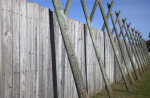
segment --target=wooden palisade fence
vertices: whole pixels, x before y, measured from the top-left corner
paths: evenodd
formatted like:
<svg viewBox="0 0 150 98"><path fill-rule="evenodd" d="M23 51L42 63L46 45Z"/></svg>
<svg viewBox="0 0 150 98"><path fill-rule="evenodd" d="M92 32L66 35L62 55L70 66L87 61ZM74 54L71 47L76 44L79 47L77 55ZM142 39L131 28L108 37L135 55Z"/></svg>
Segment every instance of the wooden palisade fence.
<svg viewBox="0 0 150 98"><path fill-rule="evenodd" d="M109 97L113 98L113 92L110 85L124 78L125 87L129 90L130 88L130 83L134 86L134 81L133 77L131 73L134 72L137 80L150 68L150 59L146 45L141 36L139 32L134 29L130 30L130 25L126 24L126 19L123 20L123 26L119 18L120 12L116 13L116 22L113 16L112 10L114 3L108 4L108 12L106 16L104 10L101 0L96 0L93 8L91 16L89 16L86 6L85 1L81 0L81 2L87 23L87 25L67 17L70 5L72 0L68 0L65 10L63 11L61 5L60 0L52 0L54 6L55 12L51 12L49 9L41 7L34 3L27 2L26 0L0 0L0 69L0 98L79 98L88 98L99 92L106 87ZM91 24L98 4L104 21L102 31L92 27ZM113 26L113 30L111 32L108 22L110 16L112 21ZM117 31L116 24L119 23L121 33ZM115 31L116 38L112 37ZM102 32L106 29L108 33ZM123 40L119 39L122 35ZM130 76L128 81L127 76ZM128 43L126 38L128 38Z"/></svg>

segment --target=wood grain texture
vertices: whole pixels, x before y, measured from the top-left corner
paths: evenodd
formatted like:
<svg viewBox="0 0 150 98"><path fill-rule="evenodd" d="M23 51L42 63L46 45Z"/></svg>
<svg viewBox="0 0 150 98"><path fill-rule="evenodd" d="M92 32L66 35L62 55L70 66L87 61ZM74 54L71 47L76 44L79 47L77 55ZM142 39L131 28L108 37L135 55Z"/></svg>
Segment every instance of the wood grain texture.
<svg viewBox="0 0 150 98"><path fill-rule="evenodd" d="M49 9L45 9L46 13L46 37L45 35L46 43L46 52L47 50L46 56L47 60L46 58L46 63L47 69L46 67L47 71L47 98L52 97L53 98L54 97L53 94L53 87L52 72L52 60L51 51L50 36L50 32L51 34L50 29L50 21L51 23L50 16L49 18L50 13Z"/></svg>
<svg viewBox="0 0 150 98"><path fill-rule="evenodd" d="M33 11L33 4L29 2L27 2L27 23L26 21L27 25L26 28L27 26L27 33L26 31L27 35L27 56L28 62L26 63L28 63L26 67L26 81L25 90L26 92L25 93L26 97L30 98L30 95L32 91L32 75L33 77L32 73L33 67L31 67L35 65L32 65L32 46L33 40L32 42L33 35L33 30L32 32L33 28L32 24L33 26L32 20L32 18L31 20L33 13L32 15Z"/></svg>
<svg viewBox="0 0 150 98"><path fill-rule="evenodd" d="M12 12L13 22L12 27L13 25L12 33L13 31L13 42L12 40L13 46L12 45L13 55L13 59L12 57L13 62L12 67L13 65L13 70L12 68L13 74L13 79L12 83L13 81L13 87L12 85L13 91L13 98L20 98L20 30L19 32L20 28L20 19L19 21L20 15L20 11L19 7L20 3L20 0L16 0L12 2Z"/></svg>
<svg viewBox="0 0 150 98"><path fill-rule="evenodd" d="M0 0L0 49L0 98L58 98L74 98L78 98L77 90L75 84L72 72L66 51L60 30L56 16L54 12L50 12L49 9L41 7L37 4L29 2L25 0ZM78 21L74 20L70 18L67 18L68 27L70 32L71 39L79 64L79 68L82 74L83 80L89 95L89 97L99 92L103 89L105 89L105 86L95 53L89 33L88 29L86 25ZM102 59L105 63L105 69L110 82L112 84L122 79L122 76L116 60L114 54L110 41L108 34L101 31L95 28L93 28L95 38L98 45L98 49L100 52ZM127 50L124 48L123 54L127 57L126 58L129 64L130 71L133 72L133 67L132 69L131 63L128 57ZM132 54L135 63L138 70L137 62L135 62L135 58L130 48L130 54ZM122 59L121 60L122 65L127 75L127 72ZM117 40L115 40L118 48L119 48ZM124 43L121 41L123 47L125 47Z"/></svg>
<svg viewBox="0 0 150 98"><path fill-rule="evenodd" d="M109 33L105 33L105 56L106 54L105 59L105 66L108 77L111 84L114 83L114 54L111 44L108 34Z"/></svg>
<svg viewBox="0 0 150 98"><path fill-rule="evenodd" d="M12 64L12 35L13 37L12 30L12 15L11 10L12 6L11 2L12 4L12 0L6 0L4 1L5 9L4 16L5 14L4 21L5 19L4 23L3 40L3 64L5 67L5 87L4 89L5 91L4 96L5 94L4 98L12 98L12 67L13 69Z"/></svg>
<svg viewBox="0 0 150 98"><path fill-rule="evenodd" d="M33 68L33 76L34 74L33 81L33 93L32 91L33 95L32 97L34 98L38 98L38 91L39 87L38 89L39 79L39 8L37 4L33 4L33 51L34 49L33 53L34 51L33 55L33 59L35 66Z"/></svg>
<svg viewBox="0 0 150 98"><path fill-rule="evenodd" d="M28 65L28 59L27 54L28 56L27 47L27 32L26 34L27 30L27 25L26 21L27 17L26 14L27 16L26 11L26 0L21 0L20 3L20 98L24 98L26 97L25 92L27 91L25 91L27 80L27 76L26 72L27 74L26 68Z"/></svg>
<svg viewBox="0 0 150 98"><path fill-rule="evenodd" d="M121 71L120 71L118 63L116 57L115 58L115 82L120 81L118 80L122 79ZM116 45L118 49L119 49L119 47L117 39L115 38ZM123 63L122 59L120 59L121 61L121 65ZM120 54L120 50L117 51L119 51L119 55Z"/></svg>
<svg viewBox="0 0 150 98"><path fill-rule="evenodd" d="M40 51L39 56L40 54L39 58L40 56L39 63L39 98L44 97L42 98L46 98L46 93L45 95L46 90L45 87L46 85L44 79L45 81L45 75L44 77L45 73L44 74L45 69L44 60L45 60L44 55L44 50L45 46L44 41L45 28L44 25L45 27L44 22L45 15L44 8L40 7L39 8L40 22L40 28L39 26L40 30L40 43L39 44L40 46L39 53Z"/></svg>
<svg viewBox="0 0 150 98"><path fill-rule="evenodd" d="M5 18L4 11L5 11L4 8L5 4L4 6L4 0L0 0L0 14L1 12L0 17L0 97L4 98L4 87L5 75L4 77L5 73L5 65L4 67L2 60L3 62L3 57L2 59L3 53L3 33L4 29L3 31L4 27L4 16Z"/></svg>
<svg viewBox="0 0 150 98"><path fill-rule="evenodd" d="M102 76L98 63L94 50L94 48L93 48L91 39L89 33L87 26L85 26L86 34L85 32L86 36L85 34L86 38L86 55L87 63L86 61L87 67L87 72L88 88L88 94L91 96L99 92L103 89L104 85L103 87L104 84ZM95 38L98 44L98 47L101 54L102 59L104 60L104 47L103 32L100 31L94 28L93 29Z"/></svg>

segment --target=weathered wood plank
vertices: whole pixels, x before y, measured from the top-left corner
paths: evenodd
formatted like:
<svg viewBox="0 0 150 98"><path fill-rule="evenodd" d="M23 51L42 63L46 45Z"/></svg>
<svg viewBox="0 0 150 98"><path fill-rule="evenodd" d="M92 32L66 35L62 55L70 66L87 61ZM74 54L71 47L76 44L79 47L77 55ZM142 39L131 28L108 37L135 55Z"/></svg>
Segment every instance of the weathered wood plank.
<svg viewBox="0 0 150 98"><path fill-rule="evenodd" d="M43 18L44 18L43 22L44 28L43 32L44 36L43 34L44 39L43 37L44 42L43 40L44 47L43 49L44 57L44 61L43 62L44 66L43 64L44 68L44 87L45 93L44 91L45 97L45 98L49 97L47 96L48 94L47 90L49 89L47 89L48 85L48 77L47 79L48 75L47 77L48 73L47 75L48 71L48 46L47 42L48 38L47 25L48 20L47 20L46 16L47 17L46 15L49 15L45 12L49 11L45 8L44 7L43 14Z"/></svg>
<svg viewBox="0 0 150 98"><path fill-rule="evenodd" d="M0 14L1 12L0 17L0 97L4 98L4 90L5 92L4 87L5 75L4 77L5 73L5 66L3 64L3 57L2 59L3 55L3 39L4 25L4 17L5 17L4 13L5 9L4 11L5 8L4 7L5 5L4 0L0 0Z"/></svg>
<svg viewBox="0 0 150 98"><path fill-rule="evenodd" d="M115 61L116 71L116 82L122 79L121 71L120 70L118 66L119 66L117 61L115 57ZM118 42L116 38L115 38L117 49L118 47L119 55L121 55L119 48ZM121 58L120 57L120 61L122 65L123 68L124 66L123 59Z"/></svg>
<svg viewBox="0 0 150 98"><path fill-rule="evenodd" d="M46 27L45 23L47 20L45 18L46 12L45 8L40 7L40 14L39 12L40 16L40 63L39 70L40 68L39 73L39 98L44 97L42 98L47 98L47 70L46 66L47 68L46 63L46 54L45 56L46 52L46 43L45 43L47 38L45 37L47 37L46 34Z"/></svg>
<svg viewBox="0 0 150 98"><path fill-rule="evenodd" d="M50 38L50 24L52 20L49 20L49 10L45 8L42 8L35 4L27 2L27 8L26 5L26 0L17 0L13 1L4 0L0 0L0 6L1 10L0 21L0 54L0 97L5 98L14 98L12 97L19 98L49 98L49 96L53 97L53 90L57 89L58 98L78 98L78 96L70 66L66 52L59 27L57 21L56 16L53 16L54 30L55 49L56 53L54 53L56 57L56 66L57 74L56 79L57 77L56 85L57 83L57 88L53 88L52 71L51 45ZM90 96L91 96L100 91L105 87L101 73L97 61L91 40L89 36L87 26L84 31L84 24L69 18L67 18L68 26L70 30L71 34L70 34L80 66L79 67L81 71L84 82L86 85L86 70L85 64L87 64L87 69L88 91ZM98 44L98 48L101 53L101 56L104 60L104 47L105 49L105 60L106 66L105 66L108 77L111 83L120 80L122 77L118 66L116 62L114 63L114 55L110 41L108 36L106 33L105 48L104 45L104 40L103 33L99 30L92 28L95 33L95 37ZM125 48L124 55L127 55ZM133 71L132 67L131 65L130 70ZM126 70L125 65L123 70ZM127 58L129 63L130 63L129 59ZM123 64L122 58L121 60L122 64ZM11 6L12 8L12 14L11 11ZM121 46L124 47L124 44Z"/></svg>
<svg viewBox="0 0 150 98"><path fill-rule="evenodd" d="M33 98L38 98L38 91L39 87L38 89L39 80L38 82L39 78L39 9L38 5L34 3L33 8L33 51L34 49L33 53L34 51L33 56L33 60L35 64L35 66L33 68L33 74L34 72L33 76L34 74L33 81L33 85L32 83L33 87L33 92L34 90L33 94Z"/></svg>
<svg viewBox="0 0 150 98"><path fill-rule="evenodd" d="M109 67L110 73L110 83L113 84L114 82L114 54L113 49L110 42L110 38L109 41L109 49L110 57L109 55L110 59L109 58L110 65L110 69Z"/></svg>
<svg viewBox="0 0 150 98"><path fill-rule="evenodd" d="M13 50L12 48L13 52L13 60L12 58L13 62L13 87L12 85L13 91L13 98L20 98L20 33L19 29L20 31L20 27L19 23L20 24L18 19L20 18L20 13L19 6L20 0L14 0L16 1L12 1L12 10L13 16L12 14L13 20L13 25L12 23L13 28L12 33L13 31Z"/></svg>
<svg viewBox="0 0 150 98"><path fill-rule="evenodd" d="M78 53L76 52L77 50L75 47L76 47L75 35L76 36L75 28L79 25L75 26L76 23L78 23L72 19L68 19L68 21L71 21L71 24L70 25L71 27L70 28L71 28L70 36L71 36L72 42L73 43L74 49L75 50L75 53ZM74 83L74 80L72 75L72 71L71 71L70 64L68 64L69 66L70 81L69 81L70 83L69 83L69 92L68 92L69 96L68 97L72 97L73 98L74 95L74 85L75 83ZM76 54L77 58L78 58L77 54ZM80 65L79 65L79 68L80 68ZM78 60L78 62L80 61ZM81 64L79 63L79 64Z"/></svg>
<svg viewBox="0 0 150 98"><path fill-rule="evenodd" d="M0 95L2 95L2 84L3 78L2 67L3 69L2 64L2 24L3 26L2 19L2 11L3 13L2 8L2 0L0 0L0 14L1 12L0 17L0 81L1 79L0 84Z"/></svg>
<svg viewBox="0 0 150 98"><path fill-rule="evenodd" d="M12 14L11 10L12 6L12 0L6 0L4 1L5 9L4 15L5 13L4 21L5 19L4 23L3 40L3 64L5 67L5 89L4 87L5 94L4 98L12 98L12 67L13 69L12 64L12 35L13 37L12 30Z"/></svg>
<svg viewBox="0 0 150 98"><path fill-rule="evenodd" d="M131 64L131 62L128 56L128 54L127 52L126 54L127 56L126 56L129 63L130 68L131 72L134 72L134 70ZM132 54L132 51L129 45L129 43L127 43L127 45L129 48L129 53ZM127 51L127 50L126 49L126 51Z"/></svg>
<svg viewBox="0 0 150 98"><path fill-rule="evenodd" d="M56 69L56 71L57 77L56 75L57 79L57 88L53 88L56 89L57 89L57 94L58 98L61 96L61 58L62 60L61 53L61 45L64 45L62 43L62 39L61 34L57 20L55 13L53 13L53 15L54 21L53 19L54 27L54 32L52 33L54 33L55 47L56 62L56 67L55 65ZM59 58L60 56L60 60Z"/></svg>
<svg viewBox="0 0 150 98"><path fill-rule="evenodd" d="M109 80L110 82L109 75L109 53L110 55L109 50L109 40L110 42L108 34L106 32L105 37L105 69Z"/></svg>
<svg viewBox="0 0 150 98"><path fill-rule="evenodd" d="M33 16L33 3L27 2L27 33L26 31L27 35L27 50L28 56L27 54L28 60L28 65L26 67L27 75L26 79L27 77L26 81L27 79L26 86L26 93L25 91L26 97L30 98L32 95L32 91L33 93L32 89L33 85L32 84L33 74L32 73L33 67L32 63L33 65L32 61L33 63L32 59L33 61L33 49L32 51L33 45L33 39L32 41L33 37L33 24L32 20Z"/></svg>
<svg viewBox="0 0 150 98"><path fill-rule="evenodd" d="M51 21L49 15L50 14L49 9L46 9L46 44L47 56L46 54L47 58L46 60L47 66L47 98L52 97L53 98L54 97L53 92L53 81L52 78L53 80L52 75L52 62L51 51L50 36L50 32L51 34L50 29L50 23Z"/></svg>
<svg viewBox="0 0 150 98"><path fill-rule="evenodd" d="M101 54L101 57L104 63L104 33L102 31L98 30L97 31L97 41L99 50ZM98 65L97 67L97 71L98 77L97 75L98 79L97 92L99 92L103 89L105 88L104 84L105 86L103 79L100 68L99 67Z"/></svg>
<svg viewBox="0 0 150 98"><path fill-rule="evenodd" d="M92 47L92 42L89 35L87 27L85 26L86 46L86 57L87 61L86 59L87 63L86 61L87 66L87 70L88 84L88 92L90 96L91 96L100 91L101 89L102 91L103 85L103 80L101 72L97 61L93 46ZM104 60L104 43L103 41L105 40L99 38L103 38L103 33L98 30L94 28L93 27L94 35L98 44L99 51L101 52L101 57L103 57L102 59ZM102 86L97 86L100 85Z"/></svg>
<svg viewBox="0 0 150 98"><path fill-rule="evenodd" d="M87 63L87 73L88 87L88 93L91 97L92 89L92 81L91 83L92 77L92 64L93 66L92 61L94 58L92 58L92 45L88 31L87 26L86 24L85 26L85 31L86 45L86 49Z"/></svg>
<svg viewBox="0 0 150 98"><path fill-rule="evenodd" d="M25 93L26 83L27 80L26 75L27 71L26 70L26 66L28 66L28 62L27 55L28 55L27 50L27 35L26 31L27 33L26 20L26 0L20 0L20 20L19 18L20 22L20 98L24 98L26 97Z"/></svg>

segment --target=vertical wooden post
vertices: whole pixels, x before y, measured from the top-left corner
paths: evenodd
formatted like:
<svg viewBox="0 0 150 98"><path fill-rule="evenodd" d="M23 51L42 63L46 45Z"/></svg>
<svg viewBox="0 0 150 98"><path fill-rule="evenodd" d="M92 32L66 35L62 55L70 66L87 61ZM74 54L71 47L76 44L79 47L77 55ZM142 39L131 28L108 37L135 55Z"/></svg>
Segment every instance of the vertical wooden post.
<svg viewBox="0 0 150 98"><path fill-rule="evenodd" d="M88 97L85 86L83 80L79 67L79 64L76 56L75 53L72 42L69 35L69 30L68 28L65 14L63 12L61 5L60 0L52 0L53 2L54 8L56 12L56 14L60 28L62 35L64 43L68 57L70 64L73 75L75 82L75 83L79 97L80 98L88 98Z"/></svg>
<svg viewBox="0 0 150 98"><path fill-rule="evenodd" d="M131 89L129 87L129 86L128 82L126 78L125 73L123 69L123 67L120 60L119 52L116 45L114 40L113 37L113 36L110 30L110 27L109 27L107 18L105 14L104 8L103 8L101 0L99 0L99 4L98 2L100 9L100 10L102 14L106 28L107 28L108 33L111 43L112 46L115 54L115 56L119 65L119 67L121 71L123 77L127 90Z"/></svg>

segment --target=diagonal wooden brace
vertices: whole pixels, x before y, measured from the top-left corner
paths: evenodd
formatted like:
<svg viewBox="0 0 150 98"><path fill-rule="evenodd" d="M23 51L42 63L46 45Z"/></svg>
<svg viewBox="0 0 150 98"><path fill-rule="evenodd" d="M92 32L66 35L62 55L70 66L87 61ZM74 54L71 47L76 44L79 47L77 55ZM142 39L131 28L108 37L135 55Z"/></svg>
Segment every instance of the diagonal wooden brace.
<svg viewBox="0 0 150 98"><path fill-rule="evenodd" d="M64 15L61 5L60 0L52 0L53 2L54 7L58 21L59 26L61 31L62 36L65 47L68 57L70 65L73 75L74 81L75 81L75 85L77 89L77 91L79 98L88 98L88 97L85 86L83 80L80 69L79 70L79 65L77 57L75 53L75 51L70 37L69 34L70 33L68 28L66 19L66 15Z"/></svg>
<svg viewBox="0 0 150 98"><path fill-rule="evenodd" d="M133 46L135 53L135 57L136 55L139 62L140 66L145 74L145 68L143 66L143 62L141 60L140 55L136 47L132 37L131 34L130 28L128 27L128 23L127 25L128 29L127 30L129 31L129 35L127 35L131 37L129 37L132 42L132 46ZM131 24L131 23L130 22L130 24ZM127 32L127 34L128 34L128 33Z"/></svg>
<svg viewBox="0 0 150 98"><path fill-rule="evenodd" d="M123 28L124 28L126 20L126 17L123 21L123 25L121 25L120 19L118 20L119 26L121 31L119 37L122 35L123 36L123 40L128 54L129 58L131 62L131 64L135 73L135 75L138 81L140 79L135 65L131 54L127 43L126 38L124 34Z"/></svg>
<svg viewBox="0 0 150 98"><path fill-rule="evenodd" d="M86 5L84 0L81 0L81 2L84 13L88 27L90 35L92 42L96 55L100 69L102 73L103 78L105 83L108 94L110 98L113 98L113 93L109 82L108 79L104 66L104 64L100 55L100 53L95 39L93 30L92 29L90 18L87 10Z"/></svg>
<svg viewBox="0 0 150 98"><path fill-rule="evenodd" d="M130 36L132 37L135 44L135 48L137 48L137 50L139 53L141 59L143 63L143 68L144 66L146 72L147 68L146 69L147 65L146 63L147 63L143 55L144 55L144 54L141 49L141 48L138 44L136 39L134 35L134 32L139 32L134 30L136 29L134 28L135 29L131 28L132 32L132 34Z"/></svg>
<svg viewBox="0 0 150 98"><path fill-rule="evenodd" d="M134 85L135 83L131 74L130 69L129 71L129 66L126 58L124 54L122 53L124 52L120 38L118 32L116 25L118 21L118 20L117 21L116 23L115 23L112 11L110 14L112 22L114 29L117 39L119 46L120 52L121 50L121 55L122 57L127 70L131 83ZM120 19L119 18L118 13L116 12L117 16L117 19ZM120 11L119 10L119 12L120 12ZM125 74L125 73L124 72L124 74ZM128 89L128 88L127 87L127 89Z"/></svg>
<svg viewBox="0 0 150 98"><path fill-rule="evenodd" d="M144 53L145 53L145 56L147 60L148 64L149 67L150 64L150 60L149 62L150 59L148 53L146 49L148 49L144 46L144 42L143 44L140 38L140 33L136 32L137 40L139 44L140 44L142 48ZM137 35L138 35L138 36L137 37Z"/></svg>
<svg viewBox="0 0 150 98"><path fill-rule="evenodd" d="M67 16L67 15L69 11L69 10L72 0L67 0L67 2L64 12L65 15Z"/></svg>
<svg viewBox="0 0 150 98"><path fill-rule="evenodd" d="M106 17L107 19L108 20L110 16L110 12L112 11L112 6L113 8L114 1L112 1L111 6L108 2L107 5L109 6L109 10ZM106 26L105 27L105 22L102 27L102 31L104 31Z"/></svg>
<svg viewBox="0 0 150 98"><path fill-rule="evenodd" d="M124 28L126 32L127 37L131 48L133 54L134 54L138 68L139 68L141 75L143 75L143 71L142 71L137 58L135 53L134 50L133 46L129 37L127 28L126 27L125 25ZM130 25L127 27L130 27L131 23Z"/></svg>
<svg viewBox="0 0 150 98"><path fill-rule="evenodd" d="M99 4L100 10L102 14L102 18L103 17L106 28L107 29L110 40L111 44L113 48L114 53L118 63L119 67L121 71L121 73L125 82L127 88L129 91L129 85L125 76L124 71L122 68L121 62L120 59L119 51L118 51L117 47L113 38L113 36L111 32L110 28L108 24L108 20L105 14L105 13L101 0L99 0Z"/></svg>
<svg viewBox="0 0 150 98"><path fill-rule="evenodd" d="M121 31L119 37L122 35L123 36L123 40L125 44L128 55L131 62L131 64L135 73L135 75L138 81L140 79L138 73L136 69L136 67L133 61L132 54L131 56L130 50L127 43L125 35L123 29L125 27L126 19L126 17L123 21L122 19L123 23L123 24L122 26L120 20L118 20L119 26Z"/></svg>

